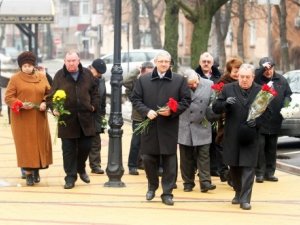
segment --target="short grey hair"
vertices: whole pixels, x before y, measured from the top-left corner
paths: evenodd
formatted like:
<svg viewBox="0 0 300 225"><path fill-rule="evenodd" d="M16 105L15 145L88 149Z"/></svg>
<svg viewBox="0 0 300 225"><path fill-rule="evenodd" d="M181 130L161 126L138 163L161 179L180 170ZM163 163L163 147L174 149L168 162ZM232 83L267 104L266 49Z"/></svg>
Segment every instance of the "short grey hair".
<svg viewBox="0 0 300 225"><path fill-rule="evenodd" d="M199 79L199 74L192 69L188 68L190 69L185 69L187 70L183 71L183 75L187 80L188 81L192 80Z"/></svg>
<svg viewBox="0 0 300 225"><path fill-rule="evenodd" d="M170 59L171 61L171 57L170 53L164 50L160 50L156 55L154 58L154 62L155 61L160 57L166 57Z"/></svg>
<svg viewBox="0 0 300 225"><path fill-rule="evenodd" d="M248 70L246 71L250 70L253 76L255 76L255 68L252 64L244 63L240 66L239 71L244 70Z"/></svg>
<svg viewBox="0 0 300 225"><path fill-rule="evenodd" d="M74 49L70 49L66 52L65 57L65 59L67 55L71 55L75 53L78 57L79 59L80 57L78 50Z"/></svg>

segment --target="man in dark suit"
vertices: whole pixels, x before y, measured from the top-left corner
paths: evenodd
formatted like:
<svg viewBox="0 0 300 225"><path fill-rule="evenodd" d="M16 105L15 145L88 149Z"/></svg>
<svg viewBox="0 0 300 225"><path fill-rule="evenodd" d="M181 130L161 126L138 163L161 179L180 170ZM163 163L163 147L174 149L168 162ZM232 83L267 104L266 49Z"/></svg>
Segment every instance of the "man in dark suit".
<svg viewBox="0 0 300 225"><path fill-rule="evenodd" d="M215 113L226 113L224 133L224 140L223 155L225 164L230 165L230 172L232 179L235 195L232 201L232 204L240 204L240 208L247 210L251 209L250 203L255 174L255 168L257 163L258 153L258 131L255 119L246 122L250 106L254 100L257 94L261 90L261 86L254 82L254 67L249 64L242 64L239 70L238 82L233 82L225 85L220 95L213 105L213 109Z"/></svg>
<svg viewBox="0 0 300 225"><path fill-rule="evenodd" d="M145 74L138 79L135 86L132 97L132 103L135 108L143 117L151 120L146 132L141 134L141 153L148 181L148 191L146 195L146 200L152 200L155 196L155 192L159 185L159 177L157 172L159 167L161 156L163 169L162 180L162 186L163 192L161 196L162 202L167 205L174 205L172 192L175 184L177 172L177 159L176 155L179 120L179 116L185 109L189 107L191 99L190 92L184 77L170 71L171 55L162 49L156 56L154 60L156 66L152 73ZM167 108L158 111L159 107L165 107L170 97L178 101L178 106L175 112Z"/></svg>

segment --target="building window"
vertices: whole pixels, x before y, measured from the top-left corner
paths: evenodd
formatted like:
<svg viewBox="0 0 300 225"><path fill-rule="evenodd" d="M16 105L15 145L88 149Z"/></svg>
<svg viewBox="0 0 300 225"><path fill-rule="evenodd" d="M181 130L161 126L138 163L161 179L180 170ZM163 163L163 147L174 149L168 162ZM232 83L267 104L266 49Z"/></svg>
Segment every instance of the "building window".
<svg viewBox="0 0 300 225"><path fill-rule="evenodd" d="M146 31L147 32L141 32L141 47L152 47L151 36L150 32Z"/></svg>
<svg viewBox="0 0 300 225"><path fill-rule="evenodd" d="M70 2L70 16L79 16L79 2L74 2L76 1L72 2L74 1Z"/></svg>
<svg viewBox="0 0 300 225"><path fill-rule="evenodd" d="M93 14L103 14L103 9L104 7L102 2L100 1L102 0L94 0L93 3Z"/></svg>
<svg viewBox="0 0 300 225"><path fill-rule="evenodd" d="M142 17L148 17L148 12L144 4L142 3L140 4L139 5L139 16Z"/></svg>
<svg viewBox="0 0 300 225"><path fill-rule="evenodd" d="M89 11L89 3L85 2L83 3L82 4L82 15L89 15L90 14Z"/></svg>
<svg viewBox="0 0 300 225"><path fill-rule="evenodd" d="M253 47L251 48L255 47L256 41L256 26L255 21L251 20L253 21L250 21L249 25L250 33L250 41L249 39L250 43L250 47Z"/></svg>

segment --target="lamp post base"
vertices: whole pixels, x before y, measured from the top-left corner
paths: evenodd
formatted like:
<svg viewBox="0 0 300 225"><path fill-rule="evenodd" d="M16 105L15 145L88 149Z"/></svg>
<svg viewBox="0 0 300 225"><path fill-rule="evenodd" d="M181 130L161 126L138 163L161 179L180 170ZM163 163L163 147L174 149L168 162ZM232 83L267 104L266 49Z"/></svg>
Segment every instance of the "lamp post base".
<svg viewBox="0 0 300 225"><path fill-rule="evenodd" d="M126 186L124 182L120 181L109 181L105 183L104 182L104 187L125 187Z"/></svg>

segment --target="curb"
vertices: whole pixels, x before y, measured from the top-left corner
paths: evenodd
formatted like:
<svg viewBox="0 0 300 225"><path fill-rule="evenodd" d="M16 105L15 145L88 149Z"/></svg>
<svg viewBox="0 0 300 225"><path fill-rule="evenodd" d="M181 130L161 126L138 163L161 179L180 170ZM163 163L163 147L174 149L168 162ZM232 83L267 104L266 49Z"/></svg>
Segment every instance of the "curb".
<svg viewBox="0 0 300 225"><path fill-rule="evenodd" d="M300 167L294 166L283 162L277 161L276 164L276 168L279 170L289 173L300 176Z"/></svg>

